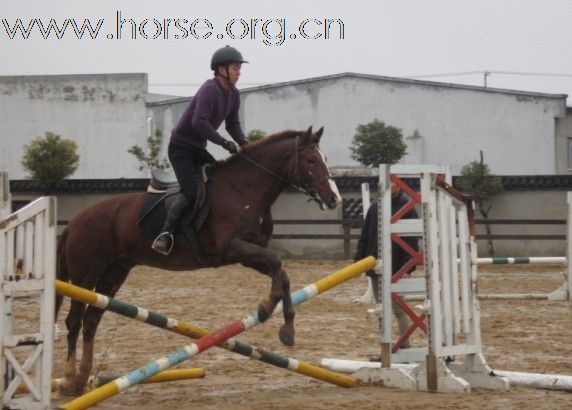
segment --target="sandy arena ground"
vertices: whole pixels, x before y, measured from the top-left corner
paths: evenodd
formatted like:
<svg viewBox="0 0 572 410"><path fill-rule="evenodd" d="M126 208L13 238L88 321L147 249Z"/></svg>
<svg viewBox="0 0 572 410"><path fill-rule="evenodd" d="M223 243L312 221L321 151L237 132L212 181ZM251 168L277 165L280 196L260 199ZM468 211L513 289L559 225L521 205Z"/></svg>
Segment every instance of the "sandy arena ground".
<svg viewBox="0 0 572 410"><path fill-rule="evenodd" d="M572 393L512 387L508 393L479 390L463 395L407 392L377 387L341 388L245 358L218 348L214 348L183 364L188 367L203 367L208 375L203 379L141 386L137 386L99 405L101 409L137 408L142 409L325 409L339 408L360 409L513 409L572 409ZM242 317L256 307L269 291L270 280L242 266L177 273L142 267L135 268L116 298L210 329L214 329ZM531 372L572 374L572 304L564 302L532 301L481 301L484 353L490 365L496 369ZM283 347L276 336L283 318L278 317L241 335L240 339L292 357L318 364L321 358L332 357L365 360L378 353L377 318L365 311L370 306L351 303L366 289L366 281L359 277L328 292L297 308L296 325L296 347ZM94 370L98 374L125 372L184 346L189 339L110 313L105 313L98 332ZM547 292L563 284L562 266L524 266L482 266L479 278L480 293ZM347 265L349 261L284 261L294 291ZM60 337L55 346L54 375L62 376L66 347L65 337ZM414 345L424 345L424 335L417 329L412 341ZM58 319L62 329L69 305L67 300ZM54 404L62 404L70 399L53 394Z"/></svg>

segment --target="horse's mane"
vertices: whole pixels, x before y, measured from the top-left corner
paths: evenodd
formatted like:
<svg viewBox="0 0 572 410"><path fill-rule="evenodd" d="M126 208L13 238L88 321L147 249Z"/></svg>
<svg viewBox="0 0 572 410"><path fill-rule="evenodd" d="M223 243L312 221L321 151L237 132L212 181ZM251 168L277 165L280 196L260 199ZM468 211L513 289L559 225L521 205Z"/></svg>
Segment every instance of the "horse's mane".
<svg viewBox="0 0 572 410"><path fill-rule="evenodd" d="M301 133L301 131L287 130L272 134L257 141L247 144L244 148L245 153L255 150L257 150L263 147L286 139L290 139L295 137Z"/></svg>
<svg viewBox="0 0 572 410"><path fill-rule="evenodd" d="M287 130L279 132L270 135L259 140L245 145L241 152L247 156L249 153L253 153L275 143L294 138L302 133L304 131ZM238 160L241 156L234 154L228 158L217 161L215 167L217 168Z"/></svg>

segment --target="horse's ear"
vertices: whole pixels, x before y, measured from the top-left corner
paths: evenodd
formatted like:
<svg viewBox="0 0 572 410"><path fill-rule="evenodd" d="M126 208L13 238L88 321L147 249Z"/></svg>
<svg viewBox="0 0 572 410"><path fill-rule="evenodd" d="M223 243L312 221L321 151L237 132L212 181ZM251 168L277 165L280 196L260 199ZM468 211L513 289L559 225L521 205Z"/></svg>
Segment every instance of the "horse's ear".
<svg viewBox="0 0 572 410"><path fill-rule="evenodd" d="M312 137L312 126L310 126L307 130L300 135L300 145L307 145L311 143Z"/></svg>
<svg viewBox="0 0 572 410"><path fill-rule="evenodd" d="M317 144L319 144L321 138L323 134L324 127L321 127L312 137L312 143Z"/></svg>

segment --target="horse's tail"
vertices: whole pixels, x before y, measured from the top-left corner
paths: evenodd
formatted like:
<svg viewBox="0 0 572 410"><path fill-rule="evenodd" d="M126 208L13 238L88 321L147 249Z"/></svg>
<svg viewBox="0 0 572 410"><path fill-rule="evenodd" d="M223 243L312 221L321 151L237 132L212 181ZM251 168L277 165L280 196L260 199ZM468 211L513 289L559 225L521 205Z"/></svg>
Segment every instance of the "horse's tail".
<svg viewBox="0 0 572 410"><path fill-rule="evenodd" d="M66 253L66 246L68 234L69 232L67 227L62 233L59 238L57 246L56 261L56 279L61 281L68 282L70 278L67 264ZM55 305L55 320L57 320L58 313L61 306L64 297L56 292Z"/></svg>

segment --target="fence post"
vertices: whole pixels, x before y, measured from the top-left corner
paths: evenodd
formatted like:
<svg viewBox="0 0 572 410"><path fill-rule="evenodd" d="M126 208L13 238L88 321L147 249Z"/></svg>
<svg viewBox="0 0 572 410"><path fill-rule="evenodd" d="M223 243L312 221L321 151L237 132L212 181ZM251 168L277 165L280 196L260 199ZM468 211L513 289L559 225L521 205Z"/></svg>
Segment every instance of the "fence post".
<svg viewBox="0 0 572 410"><path fill-rule="evenodd" d="M0 219L5 219L3 218L8 217L11 212L11 199L9 183L8 174L4 172L0 172Z"/></svg>
<svg viewBox="0 0 572 410"><path fill-rule="evenodd" d="M343 227L344 245L344 258L346 259L350 259L351 245L351 221L349 220L344 219L342 223Z"/></svg>

